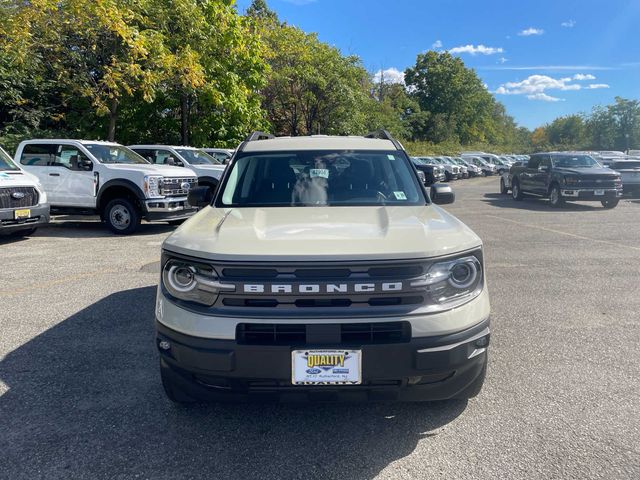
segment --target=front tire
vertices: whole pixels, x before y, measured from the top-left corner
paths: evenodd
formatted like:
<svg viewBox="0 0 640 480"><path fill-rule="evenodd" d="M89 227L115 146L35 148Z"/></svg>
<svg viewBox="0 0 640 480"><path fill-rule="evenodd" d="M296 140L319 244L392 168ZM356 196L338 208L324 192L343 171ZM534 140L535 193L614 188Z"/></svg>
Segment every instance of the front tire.
<svg viewBox="0 0 640 480"><path fill-rule="evenodd" d="M549 195L549 201L551 206L555 208L559 208L564 204L564 200L561 194L560 188L557 184L553 184L551 188Z"/></svg>
<svg viewBox="0 0 640 480"><path fill-rule="evenodd" d="M602 206L606 209L611 209L615 208L618 204L619 203L619 199L614 199L610 200L602 200L601 202Z"/></svg>
<svg viewBox="0 0 640 480"><path fill-rule="evenodd" d="M135 232L139 226L141 221L141 216L139 211L135 205L128 199L124 198L117 198L109 201L104 210L103 215L104 220L110 230L114 233L120 235L129 235Z"/></svg>
<svg viewBox="0 0 640 480"><path fill-rule="evenodd" d="M500 193L504 195L509 193L505 183L504 178L501 178L500 181Z"/></svg>
<svg viewBox="0 0 640 480"><path fill-rule="evenodd" d="M519 184L519 181L514 181L511 188L512 192L512 196L514 200L518 201L522 201L524 197Z"/></svg>

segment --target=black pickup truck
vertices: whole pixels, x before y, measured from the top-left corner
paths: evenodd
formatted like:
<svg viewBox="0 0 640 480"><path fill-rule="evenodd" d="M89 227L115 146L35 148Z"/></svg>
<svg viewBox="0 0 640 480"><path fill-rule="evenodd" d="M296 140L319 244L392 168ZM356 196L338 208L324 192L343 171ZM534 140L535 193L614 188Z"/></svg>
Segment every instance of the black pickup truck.
<svg viewBox="0 0 640 480"><path fill-rule="evenodd" d="M552 206L559 207L567 200L582 201L600 201L605 208L614 208L622 196L622 183L620 175L616 172L602 166L590 156L582 153L552 152L532 154L526 166L514 166L510 169L512 197L516 200L522 200L525 195L532 195L548 198Z"/></svg>

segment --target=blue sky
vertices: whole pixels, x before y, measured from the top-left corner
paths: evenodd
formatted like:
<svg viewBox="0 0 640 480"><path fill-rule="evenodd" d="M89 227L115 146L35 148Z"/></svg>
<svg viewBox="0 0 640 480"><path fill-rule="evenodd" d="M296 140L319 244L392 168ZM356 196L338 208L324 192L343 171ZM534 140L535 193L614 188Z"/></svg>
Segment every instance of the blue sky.
<svg viewBox="0 0 640 480"><path fill-rule="evenodd" d="M466 65L474 69L520 125L533 128L562 115L590 111L594 105L612 103L615 96L640 99L640 0L490 0L386 0L267 0L269 5L283 20L308 32L317 32L320 39L339 48L345 54L356 54L361 58L365 67L372 72L387 70L386 78L399 77L398 73L415 63L416 55L429 49L450 50L464 60ZM241 12L250 4L250 0L237 0L238 7Z"/></svg>

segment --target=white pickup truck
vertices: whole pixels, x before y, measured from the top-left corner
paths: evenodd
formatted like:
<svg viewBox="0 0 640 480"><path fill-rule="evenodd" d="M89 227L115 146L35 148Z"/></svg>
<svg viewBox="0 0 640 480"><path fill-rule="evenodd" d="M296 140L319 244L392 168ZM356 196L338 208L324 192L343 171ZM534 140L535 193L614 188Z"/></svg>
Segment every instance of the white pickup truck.
<svg viewBox="0 0 640 480"><path fill-rule="evenodd" d="M52 213L71 214L99 214L102 220L115 234L132 234L138 227L142 218L149 221L181 222L197 211L187 203L187 195L191 187L197 185L197 177L191 170L181 167L153 165L129 149L119 144L108 142L62 139L24 140L16 151L15 160L23 169L37 177L47 193Z"/></svg>
<svg viewBox="0 0 640 480"><path fill-rule="evenodd" d="M42 187L36 178L20 169L4 150L0 147L0 233L6 233L16 236L27 236L33 234L38 227L49 222L49 207L46 194Z"/></svg>
<svg viewBox="0 0 640 480"><path fill-rule="evenodd" d="M209 186L214 192L225 169L225 165L203 150L192 147L163 145L132 145L127 148L129 148L140 155L151 163L161 165L172 165L182 167L186 167L194 171L198 177L198 184L201 186Z"/></svg>

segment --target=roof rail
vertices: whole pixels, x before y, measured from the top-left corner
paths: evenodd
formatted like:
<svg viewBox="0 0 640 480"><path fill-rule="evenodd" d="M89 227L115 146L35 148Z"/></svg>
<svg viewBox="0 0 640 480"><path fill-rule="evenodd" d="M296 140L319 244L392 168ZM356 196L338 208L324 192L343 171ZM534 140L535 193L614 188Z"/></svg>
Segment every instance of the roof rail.
<svg viewBox="0 0 640 480"><path fill-rule="evenodd" d="M380 139L387 140L391 141L398 150L403 150L402 146L388 131L384 129L380 129L369 133L364 138Z"/></svg>
<svg viewBox="0 0 640 480"><path fill-rule="evenodd" d="M272 139L276 138L274 135L260 131L255 131L246 137L246 138L240 145L236 151L243 151L247 143L252 141Z"/></svg>

